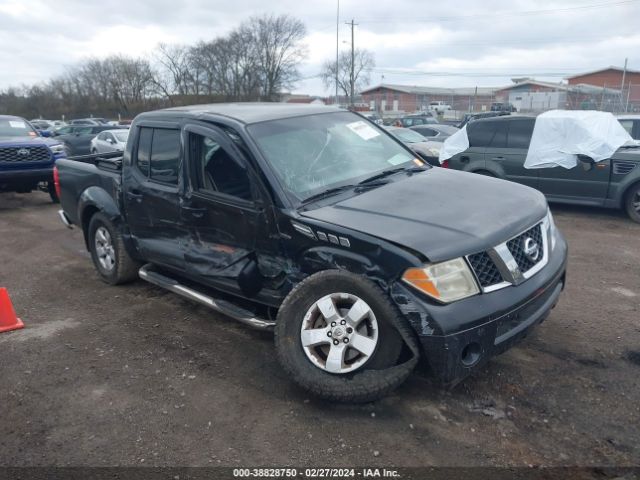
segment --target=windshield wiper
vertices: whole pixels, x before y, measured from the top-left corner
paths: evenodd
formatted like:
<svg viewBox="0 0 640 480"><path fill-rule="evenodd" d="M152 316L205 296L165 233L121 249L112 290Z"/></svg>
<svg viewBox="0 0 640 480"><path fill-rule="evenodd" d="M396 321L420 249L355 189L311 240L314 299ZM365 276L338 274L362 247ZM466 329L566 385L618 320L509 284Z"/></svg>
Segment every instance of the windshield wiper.
<svg viewBox="0 0 640 480"><path fill-rule="evenodd" d="M332 188L318 193L306 198L301 202L303 205L318 200L322 199L341 192L351 189L357 186L349 184L341 186Z"/></svg>
<svg viewBox="0 0 640 480"><path fill-rule="evenodd" d="M385 170L366 179L358 183L358 185L361 185L381 179L403 171L409 173L418 172L427 170L423 167L414 166L409 168L403 167L399 167Z"/></svg>

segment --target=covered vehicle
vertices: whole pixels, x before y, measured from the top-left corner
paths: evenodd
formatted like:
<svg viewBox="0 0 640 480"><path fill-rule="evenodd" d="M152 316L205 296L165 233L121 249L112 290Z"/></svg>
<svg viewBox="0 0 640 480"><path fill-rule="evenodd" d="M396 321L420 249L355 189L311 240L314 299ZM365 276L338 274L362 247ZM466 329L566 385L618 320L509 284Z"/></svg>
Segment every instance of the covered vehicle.
<svg viewBox="0 0 640 480"><path fill-rule="evenodd" d="M422 356L440 382L454 384L526 336L531 329L545 319L558 300L565 283L567 246L550 213L544 197L534 190L513 183L427 166L389 132L354 113L325 106L245 103L181 107L140 114L134 121L123 157L102 153L90 159L58 161L63 223L80 227L100 278L113 285L141 278L210 307L252 327L275 330L275 346L279 361L294 382L318 396L337 401L371 401L390 392L408 377Z"/></svg>
<svg viewBox="0 0 640 480"><path fill-rule="evenodd" d="M26 193L38 189L42 189L50 194L52 201L57 202L58 198L54 188L53 168L56 160L64 157L64 150L60 142L42 137L25 119L16 116L0 115L0 192L13 191L11 192Z"/></svg>
<svg viewBox="0 0 640 480"><path fill-rule="evenodd" d="M550 201L625 209L631 219L640 223L640 147L611 114L603 112L561 111L545 113L537 117L509 116L478 120L469 124L446 140L440 152L440 161L447 162L450 168L472 172L518 182L537 189L544 193Z"/></svg>

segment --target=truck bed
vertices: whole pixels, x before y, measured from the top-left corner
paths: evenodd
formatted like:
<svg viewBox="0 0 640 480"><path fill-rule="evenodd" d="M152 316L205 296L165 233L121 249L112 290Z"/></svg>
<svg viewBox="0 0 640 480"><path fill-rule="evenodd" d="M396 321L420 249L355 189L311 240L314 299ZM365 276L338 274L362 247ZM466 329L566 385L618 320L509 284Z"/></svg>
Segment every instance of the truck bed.
<svg viewBox="0 0 640 480"><path fill-rule="evenodd" d="M82 197L105 193L111 196L119 208L121 203L121 189L122 179L121 175L122 161L122 155L119 151L109 154L85 155L61 159L56 162L60 181L61 196L60 200L62 208L71 222L75 224L80 224L79 211Z"/></svg>

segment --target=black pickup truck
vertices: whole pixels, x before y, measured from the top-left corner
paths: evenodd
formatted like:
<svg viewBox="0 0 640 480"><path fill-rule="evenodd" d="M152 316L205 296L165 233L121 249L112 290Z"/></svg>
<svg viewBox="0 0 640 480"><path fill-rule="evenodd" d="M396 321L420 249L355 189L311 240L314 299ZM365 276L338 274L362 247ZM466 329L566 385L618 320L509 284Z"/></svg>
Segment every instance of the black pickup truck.
<svg viewBox="0 0 640 480"><path fill-rule="evenodd" d="M351 112L320 106L248 103L183 107L141 114L135 119L123 157L58 160L62 222L80 227L100 278L113 285L141 278L192 299L253 327L275 330L275 347L281 364L295 382L319 396L338 401L369 401L386 394L405 381L421 357L443 383L454 384L526 335L533 326L543 321L557 302L565 283L567 246L550 213L544 196L531 188L509 182L425 165L386 131Z"/></svg>

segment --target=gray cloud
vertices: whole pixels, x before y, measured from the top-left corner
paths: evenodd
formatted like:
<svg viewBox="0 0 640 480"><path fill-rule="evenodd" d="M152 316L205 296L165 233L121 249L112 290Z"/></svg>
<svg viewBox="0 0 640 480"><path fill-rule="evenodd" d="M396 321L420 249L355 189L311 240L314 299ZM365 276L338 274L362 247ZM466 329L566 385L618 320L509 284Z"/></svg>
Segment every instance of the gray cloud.
<svg viewBox="0 0 640 480"><path fill-rule="evenodd" d="M488 1L428 2L417 0L341 0L340 49L349 49L350 32L344 22L353 18L359 25L356 30L356 45L375 51L377 67L371 83L387 82L443 86L508 85L511 75L536 74L540 79L559 80L563 74L621 64L627 56L630 68L640 69L640 38L635 24L640 15L640 0L512 1ZM96 2L77 0L0 0L0 87L45 81L82 58L119 53L146 56L159 41L190 43L224 34L250 15L268 13L287 13L302 19L308 27L309 60L301 67L305 79L296 87L299 92L327 94L316 76L323 61L335 56L335 1L318 0L236 1L186 0L179 2L172 0L103 0Z"/></svg>

